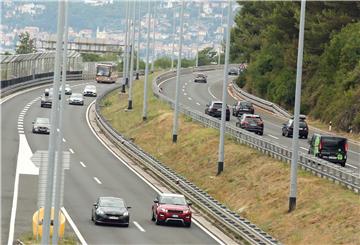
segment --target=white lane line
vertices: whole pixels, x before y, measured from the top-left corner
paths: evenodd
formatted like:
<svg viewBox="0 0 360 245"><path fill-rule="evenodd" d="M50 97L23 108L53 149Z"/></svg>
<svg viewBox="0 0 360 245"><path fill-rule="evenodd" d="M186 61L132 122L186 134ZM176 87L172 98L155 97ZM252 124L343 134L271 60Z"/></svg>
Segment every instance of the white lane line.
<svg viewBox="0 0 360 245"><path fill-rule="evenodd" d="M187 85L187 82L185 82L185 85Z"/></svg>
<svg viewBox="0 0 360 245"><path fill-rule="evenodd" d="M306 151L308 151L308 149L304 147L299 147L302 149Z"/></svg>
<svg viewBox="0 0 360 245"><path fill-rule="evenodd" d="M268 136L275 139L280 139L278 137L268 134Z"/></svg>
<svg viewBox="0 0 360 245"><path fill-rule="evenodd" d="M357 169L359 167L349 164L348 162L347 165L353 168Z"/></svg>
<svg viewBox="0 0 360 245"><path fill-rule="evenodd" d="M23 116L27 113L23 111L18 115L21 115Z"/></svg>
<svg viewBox="0 0 360 245"><path fill-rule="evenodd" d="M57 128L57 132L60 132L60 130L61 129Z"/></svg>
<svg viewBox="0 0 360 245"><path fill-rule="evenodd" d="M192 100L192 98L190 97L188 97L188 100Z"/></svg>
<svg viewBox="0 0 360 245"><path fill-rule="evenodd" d="M90 124L89 116L89 112L91 107L95 102L95 99L94 101L90 103L86 111L86 120L89 127L93 134L108 151L112 153L117 159L142 180L156 192L160 194L161 193L162 193L156 186L151 183L139 173L135 170L126 162L115 153L97 134ZM196 220L195 217L192 217L193 221L192 222L197 225L197 226L211 237L217 242L221 245L225 245L225 243L218 237L205 227Z"/></svg>
<svg viewBox="0 0 360 245"><path fill-rule="evenodd" d="M184 96L187 96L187 93L184 93Z"/></svg>
<svg viewBox="0 0 360 245"><path fill-rule="evenodd" d="M140 226L141 225L137 223L139 222L133 221L134 225L142 232L145 232L145 229L144 228Z"/></svg>
<svg viewBox="0 0 360 245"><path fill-rule="evenodd" d="M210 85L208 88L209 95L210 94L214 99L219 100L215 95L214 96L210 89Z"/></svg>
<svg viewBox="0 0 360 245"><path fill-rule="evenodd" d="M185 89L182 89L182 92L185 92Z"/></svg>
<svg viewBox="0 0 360 245"><path fill-rule="evenodd" d="M65 138L63 138L62 141L65 142L66 142Z"/></svg>
<svg viewBox="0 0 360 245"><path fill-rule="evenodd" d="M24 134L24 131L19 130L18 133L20 134Z"/></svg>
<svg viewBox="0 0 360 245"><path fill-rule="evenodd" d="M82 167L86 168L86 166L81 160L80 163L82 166Z"/></svg>
<svg viewBox="0 0 360 245"><path fill-rule="evenodd" d="M99 184L103 184L102 183L97 177L93 177L95 181Z"/></svg>
<svg viewBox="0 0 360 245"><path fill-rule="evenodd" d="M74 153L74 152L72 148L69 148L69 150L73 155Z"/></svg>
<svg viewBox="0 0 360 245"><path fill-rule="evenodd" d="M80 241L82 245L87 245L87 243L83 237L73 221L70 216L67 212L65 208L63 207L62 206L61 210L64 215L66 218L66 219L69 223L76 235Z"/></svg>
<svg viewBox="0 0 360 245"><path fill-rule="evenodd" d="M198 102L195 103L200 106L202 105Z"/></svg>
<svg viewBox="0 0 360 245"><path fill-rule="evenodd" d="M352 152L351 153L360 155L360 152L356 152L351 150L348 150L348 152Z"/></svg>
<svg viewBox="0 0 360 245"><path fill-rule="evenodd" d="M23 125L24 122L21 120L19 122L18 120L18 125Z"/></svg>

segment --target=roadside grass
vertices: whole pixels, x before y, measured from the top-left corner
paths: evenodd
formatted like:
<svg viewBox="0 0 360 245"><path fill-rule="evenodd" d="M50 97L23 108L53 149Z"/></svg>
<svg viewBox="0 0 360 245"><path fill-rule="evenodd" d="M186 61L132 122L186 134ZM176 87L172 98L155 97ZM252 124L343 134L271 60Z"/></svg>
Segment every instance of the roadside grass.
<svg viewBox="0 0 360 245"><path fill-rule="evenodd" d="M225 141L225 161L224 171L220 176L216 176L219 138L218 130L207 128L182 115L179 118L178 144L172 144L172 136L173 114L171 108L165 103L160 101L152 95L151 86L149 82L149 112L147 121L142 121L143 81L134 82L133 99L134 111L124 111L127 106L127 95L119 94L119 90L113 92L104 99L109 101L110 105L102 107L102 113L118 131L132 140L143 149L191 181L228 207L243 216L247 218L285 244L360 244L360 196L345 188L315 176L303 170L298 170L298 189L297 208L293 213L288 213L288 204L290 169L289 165L264 155L253 149L237 143L228 136Z"/></svg>
<svg viewBox="0 0 360 245"><path fill-rule="evenodd" d="M40 244L41 242L41 238L39 238L39 240L34 239L33 236L32 232L28 232L23 234L22 234L19 239L23 244L28 245ZM65 235L61 240L60 238L58 244L61 245L75 245L79 244L77 239L75 235Z"/></svg>

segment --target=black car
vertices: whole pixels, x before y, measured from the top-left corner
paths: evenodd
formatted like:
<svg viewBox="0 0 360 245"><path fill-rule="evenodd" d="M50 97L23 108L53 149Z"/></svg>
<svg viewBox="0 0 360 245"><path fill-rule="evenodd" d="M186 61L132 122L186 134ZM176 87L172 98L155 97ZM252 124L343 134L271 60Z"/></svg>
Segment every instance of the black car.
<svg viewBox="0 0 360 245"><path fill-rule="evenodd" d="M51 108L52 106L52 95L47 95L49 96L42 95L41 100L41 107L46 107Z"/></svg>
<svg viewBox="0 0 360 245"><path fill-rule="evenodd" d="M305 120L305 116L301 115L300 114L299 123L299 137L307 139L309 130L308 131L308 126ZM294 122L293 118L291 119L289 119L288 122L283 124L282 131L282 135L286 137L292 137L293 135L293 130Z"/></svg>
<svg viewBox="0 0 360 245"><path fill-rule="evenodd" d="M239 75L239 69L235 68L230 68L228 71L228 75Z"/></svg>
<svg viewBox="0 0 360 245"><path fill-rule="evenodd" d="M245 113L248 114L254 114L254 108L252 103L247 101L239 101L235 103L232 108L232 115L238 117Z"/></svg>
<svg viewBox="0 0 360 245"><path fill-rule="evenodd" d="M194 82L208 83L207 82L207 77L206 75L202 73L199 73L195 75Z"/></svg>
<svg viewBox="0 0 360 245"><path fill-rule="evenodd" d="M309 141L309 148L308 153L316 157L321 158L330 162L337 163L344 167L347 159L347 155L348 147L347 139L342 137L314 134Z"/></svg>
<svg viewBox="0 0 360 245"><path fill-rule="evenodd" d="M260 135L263 135L264 128L264 124L263 121L259 115L249 114L243 114L239 120L240 121L236 122L236 126L251 132L253 132Z"/></svg>
<svg viewBox="0 0 360 245"><path fill-rule="evenodd" d="M128 227L129 223L130 215L128 211L131 207L126 206L125 202L123 199L115 197L99 197L93 205L91 219L95 224L113 224L122 225Z"/></svg>
<svg viewBox="0 0 360 245"><path fill-rule="evenodd" d="M210 103L206 105L205 114L209 115L214 117L221 118L222 106L222 101L211 101ZM228 106L226 106L226 121L229 121L230 119L230 110Z"/></svg>

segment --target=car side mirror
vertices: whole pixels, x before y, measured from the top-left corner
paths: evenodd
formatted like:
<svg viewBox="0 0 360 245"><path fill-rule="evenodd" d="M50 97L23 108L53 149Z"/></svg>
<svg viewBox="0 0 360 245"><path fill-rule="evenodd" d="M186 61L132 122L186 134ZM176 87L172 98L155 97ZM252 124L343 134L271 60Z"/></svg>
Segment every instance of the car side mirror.
<svg viewBox="0 0 360 245"><path fill-rule="evenodd" d="M131 206L128 206L127 209L131 209Z"/></svg>
<svg viewBox="0 0 360 245"><path fill-rule="evenodd" d="M154 203L158 203L160 202L156 199L155 198Z"/></svg>
<svg viewBox="0 0 360 245"><path fill-rule="evenodd" d="M206 104L206 107L209 107L210 105L211 104Z"/></svg>
<svg viewBox="0 0 360 245"><path fill-rule="evenodd" d="M283 126L286 126L288 124L284 123L283 122Z"/></svg>
<svg viewBox="0 0 360 245"><path fill-rule="evenodd" d="M190 207L192 204L192 202L191 201L187 201L187 203Z"/></svg>
<svg viewBox="0 0 360 245"><path fill-rule="evenodd" d="M95 203L93 205L96 209L98 205L99 204Z"/></svg>
<svg viewBox="0 0 360 245"><path fill-rule="evenodd" d="M35 124L35 121L33 121L32 124Z"/></svg>

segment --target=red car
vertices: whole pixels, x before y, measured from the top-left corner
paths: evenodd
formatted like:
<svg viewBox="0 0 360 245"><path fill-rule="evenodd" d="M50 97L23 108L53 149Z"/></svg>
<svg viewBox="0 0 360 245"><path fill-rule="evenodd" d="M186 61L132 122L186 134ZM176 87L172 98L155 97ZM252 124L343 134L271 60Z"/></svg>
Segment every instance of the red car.
<svg viewBox="0 0 360 245"><path fill-rule="evenodd" d="M157 195L152 206L152 219L157 225L165 223L182 223L186 227L191 227L191 219L192 213L190 209L191 203L186 201L185 197L183 195L177 194L166 193L162 193Z"/></svg>

